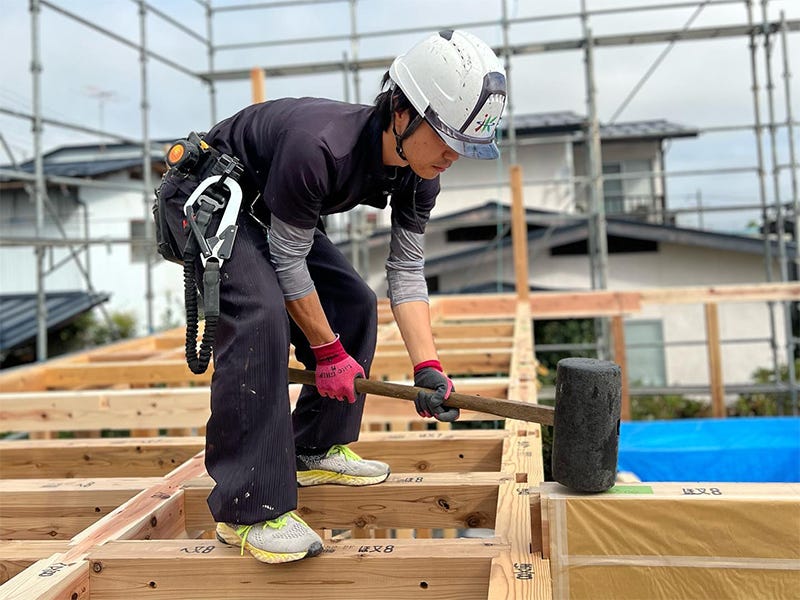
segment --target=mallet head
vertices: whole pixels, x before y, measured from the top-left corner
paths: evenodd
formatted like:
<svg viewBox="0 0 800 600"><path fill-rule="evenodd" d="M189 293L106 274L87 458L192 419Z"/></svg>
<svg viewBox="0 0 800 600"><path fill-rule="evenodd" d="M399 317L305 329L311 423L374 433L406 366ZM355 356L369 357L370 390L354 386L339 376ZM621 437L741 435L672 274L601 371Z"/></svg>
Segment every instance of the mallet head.
<svg viewBox="0 0 800 600"><path fill-rule="evenodd" d="M621 404L621 368L613 362L587 358L567 358L558 362L557 367L552 459L552 472L554 480L576 491L585 492L601 492L613 487L616 478Z"/></svg>

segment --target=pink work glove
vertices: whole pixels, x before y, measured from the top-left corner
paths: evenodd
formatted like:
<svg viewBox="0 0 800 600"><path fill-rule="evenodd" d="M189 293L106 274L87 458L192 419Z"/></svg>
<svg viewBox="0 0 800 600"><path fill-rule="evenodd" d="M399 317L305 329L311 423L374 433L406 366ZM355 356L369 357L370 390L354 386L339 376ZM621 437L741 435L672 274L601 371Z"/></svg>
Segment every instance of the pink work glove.
<svg viewBox="0 0 800 600"><path fill-rule="evenodd" d="M316 386L320 395L339 400L347 399L349 403L355 403L355 389L354 385L356 377L365 377L365 372L361 365L345 351L337 334L335 340L329 343L318 346L311 346L317 362L316 375Z"/></svg>

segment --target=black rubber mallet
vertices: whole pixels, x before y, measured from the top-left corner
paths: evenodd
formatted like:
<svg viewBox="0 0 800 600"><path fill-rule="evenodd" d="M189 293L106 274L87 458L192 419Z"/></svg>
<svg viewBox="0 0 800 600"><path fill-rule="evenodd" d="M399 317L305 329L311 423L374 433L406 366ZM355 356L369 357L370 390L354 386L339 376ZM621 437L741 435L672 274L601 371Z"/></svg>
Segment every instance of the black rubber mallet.
<svg viewBox="0 0 800 600"><path fill-rule="evenodd" d="M446 401L445 406L485 413L507 418L554 426L552 457L552 472L554 480L573 490L583 492L601 492L613 487L616 475L621 404L621 372L619 366L612 362L586 358L569 358L560 360L557 366L555 407L453 392ZM423 388L360 378L355 381L356 392L413 401ZM314 371L289 368L289 380L294 383L315 385Z"/></svg>

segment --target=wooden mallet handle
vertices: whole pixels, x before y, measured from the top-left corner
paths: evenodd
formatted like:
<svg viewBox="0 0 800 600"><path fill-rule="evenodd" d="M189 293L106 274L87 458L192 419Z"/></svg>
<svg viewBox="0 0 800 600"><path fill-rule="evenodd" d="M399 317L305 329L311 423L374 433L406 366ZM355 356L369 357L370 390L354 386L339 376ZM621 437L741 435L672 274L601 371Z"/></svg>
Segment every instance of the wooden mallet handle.
<svg viewBox="0 0 800 600"><path fill-rule="evenodd" d="M554 424L554 411L553 407L510 400L452 392L444 406L475 411L506 418L550 425ZM367 393L386 397L414 401L420 391L427 391L422 388L413 386L372 380L364 378L358 378L355 382L355 388L358 393ZM289 368L289 382L315 385L315 372L299 369Z"/></svg>

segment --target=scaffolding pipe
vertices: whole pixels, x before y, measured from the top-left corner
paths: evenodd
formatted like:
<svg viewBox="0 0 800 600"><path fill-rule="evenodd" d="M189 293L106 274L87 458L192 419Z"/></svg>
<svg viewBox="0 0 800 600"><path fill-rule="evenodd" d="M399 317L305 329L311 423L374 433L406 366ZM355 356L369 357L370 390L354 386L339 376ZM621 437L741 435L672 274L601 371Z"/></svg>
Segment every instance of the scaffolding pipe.
<svg viewBox="0 0 800 600"><path fill-rule="evenodd" d="M785 14L781 10L780 15L780 27L784 86L786 110L786 124L789 149L789 168L793 209L793 237L795 245L794 262L794 271L793 275L796 281L800 279L800 209L800 200L798 196L797 167L795 152L795 146L791 97L791 75L789 65L787 32ZM793 303L788 303L789 310L787 334L792 343L791 352L787 358L788 374L792 412L794 416L798 416L798 390L795 357L797 337L794 336L792 312ZM797 324L800 328L800 318ZM795 310L798 304L794 304Z"/></svg>
<svg viewBox="0 0 800 600"><path fill-rule="evenodd" d="M795 265L795 278L800 280L800 195L798 191L798 184L797 171L798 165L795 150L794 125L791 91L791 75L789 61L787 33L785 14L781 10L781 39L783 70L784 87L786 110L786 125L789 150L789 168L794 219L794 241L796 245L794 261Z"/></svg>
<svg viewBox="0 0 800 600"><path fill-rule="evenodd" d="M206 13L206 32L208 41L207 54L208 69L212 76L215 71L215 48L213 44L213 12L209 1L205 3ZM216 86L215 79L212 77L207 80L209 87L210 117L210 125L217 123L217 109ZM267 76L266 71L264 76Z"/></svg>
<svg viewBox="0 0 800 600"><path fill-rule="evenodd" d="M348 56L346 51L342 52L343 67L342 71L343 77L343 94L345 102L350 103L351 101L350 91L349 72L349 61Z"/></svg>
<svg viewBox="0 0 800 600"><path fill-rule="evenodd" d="M352 69L354 96L355 103L361 103L361 98L360 73L358 66L359 44L359 36L357 28L357 0L349 0L350 32L350 49L354 68Z"/></svg>
<svg viewBox="0 0 800 600"><path fill-rule="evenodd" d="M505 117L508 124L506 130L508 133L508 140L510 149L509 160L511 165L517 165L517 143L511 89L511 55L509 41L509 21L507 5L507 0L500 0L502 12L502 29L503 45L502 52L504 59L504 64L506 75L506 94Z"/></svg>
<svg viewBox="0 0 800 600"><path fill-rule="evenodd" d="M684 8L694 8L698 4L697 0L692 1L664 4L611 8L590 10L580 13L567 13L520 17L508 20L509 24L513 25L579 18L584 14L591 16L598 16L638 12L666 10ZM311 43L325 43L349 40L349 34L335 34L330 35L250 42L244 42L218 45L217 50L228 50L248 48L287 45L305 45ZM372 31L361 34L362 38L374 37L381 38L388 36L427 33L431 31L431 26L412 27ZM448 24L450 28L471 30L497 25L497 20L477 21ZM219 12L235 8L248 9L271 8L263 5L243 5L235 7L218 7L213 10ZM705 4L709 6L728 4L740 4L742 0L717 0L713 2L705 0ZM346 0L321 0L325 2L342 2ZM288 4L301 4L304 2L289 2Z"/></svg>
<svg viewBox="0 0 800 600"><path fill-rule="evenodd" d="M778 247L778 261L780 281L788 281L788 276L785 237L785 225L783 208L781 202L780 177L780 169L777 148L774 91L774 86L772 74L772 44L770 38L771 33L767 13L768 0L761 0L763 23L763 41L765 68L765 85L767 96L768 131L770 146L770 154L772 165L772 176L775 212L775 223Z"/></svg>
<svg viewBox="0 0 800 600"><path fill-rule="evenodd" d="M590 179L589 192L590 219L588 223L589 243L589 257L592 289L608 289L608 255L602 169L602 159L596 98L596 91L594 75L594 42L591 28L588 23L588 17L584 14L582 21L585 40L585 71L587 102L587 145L588 171ZM602 359L608 358L610 350L609 329L608 320L602 317L595 319L595 327L598 346L598 356ZM582 0L581 5L585 10L585 0Z"/></svg>
<svg viewBox="0 0 800 600"><path fill-rule="evenodd" d="M768 128L771 154L773 187L775 210L775 226L777 238L778 260L780 281L784 282L788 281L788 269L786 248L784 210L781 201L780 178L780 167L776 141L774 86L772 75L772 45L770 37L772 33L768 19L768 0L762 0L761 5L764 28L762 33L764 38L763 43L764 50L765 70L769 124ZM787 377L791 391L791 407L795 406L797 395L795 387L796 377L793 358L794 354L794 339L792 327L791 304L787 301L782 301L781 306L783 314L786 358L787 362ZM783 401L779 401L779 413L784 413ZM778 383L782 378L779 370L776 376Z"/></svg>
<svg viewBox="0 0 800 600"><path fill-rule="evenodd" d="M134 144L139 144L140 140L117 134L112 133L102 130L44 117L40 116L42 124L51 125L74 131L96 135L112 139L118 141ZM0 113L15 117L33 121L35 117L34 115L11 109L4 107L0 107Z"/></svg>
<svg viewBox="0 0 800 600"><path fill-rule="evenodd" d="M44 235L44 198L45 190L42 145L42 125L41 110L42 106L41 89L41 75L42 69L40 43L39 39L41 6L39 0L31 0L30 4L31 26L31 62L33 122L32 126L34 159L34 191L36 222L35 230L37 238ZM36 259L36 274L37 306L36 310L37 326L36 353L37 361L45 361L48 357L47 334L47 311L45 289L45 247L36 247L35 251Z"/></svg>
<svg viewBox="0 0 800 600"><path fill-rule="evenodd" d="M765 264L765 274L767 282L773 282L773 258L768 229L769 216L767 209L767 199L764 160L762 142L762 132L757 64L757 56L756 29L753 18L752 9L752 0L746 0L748 24L750 28L749 45L754 118L754 132L756 140L758 183L762 218ZM775 317L775 301L768 301L769 320L773 374L775 381L779 381L779 367Z"/></svg>
<svg viewBox="0 0 800 600"><path fill-rule="evenodd" d="M144 260L145 284L146 325L148 334L154 333L153 309L153 286L152 275L153 265L151 248L155 248L154 224L151 213L152 191L152 160L150 144L149 118L148 72L147 67L148 55L146 50L147 42L147 29L146 25L147 9L144 0L139 0L140 65L141 99L140 105L141 113L142 140L142 179L144 187L143 194L143 213L145 245ZM133 254L133 245L130 250Z"/></svg>
<svg viewBox="0 0 800 600"><path fill-rule="evenodd" d="M83 25L116 41L135 50L142 50L141 46L108 29L102 27L69 11L46 0L38 0L39 3L58 13ZM166 65L191 77L204 79L204 77L178 63L158 54L148 50L145 47L144 51L149 57L153 58Z"/></svg>
<svg viewBox="0 0 800 600"><path fill-rule="evenodd" d="M745 25L735 25L691 29L687 31L677 30L667 30L645 33L631 33L594 37L594 43L596 47L628 46L642 44L650 44L677 41L693 41L745 36L749 34L752 29ZM268 76L293 76L337 72L341 70L342 64L338 62L315 62L313 63L278 65L264 68ZM584 38L549 42L540 42L511 46L511 55L536 54L561 51L581 50L584 46ZM249 70L241 69L228 70L195 74L203 79L232 80L249 78ZM393 57L381 57L362 60L353 66L362 69L385 69L391 62ZM217 46L217 50L252 47L266 44L245 43L232 45ZM786 27L791 31L800 31L800 20L789 20ZM383 33L381 35L400 34L404 31L397 30ZM290 40L265 45L281 45L295 40ZM373 32L361 34L361 38L371 36ZM487 23L487 25L494 25L496 21ZM520 22L512 19L511 24ZM424 31L431 31L428 26ZM496 50L498 54L502 51Z"/></svg>

